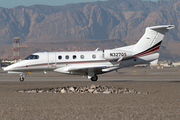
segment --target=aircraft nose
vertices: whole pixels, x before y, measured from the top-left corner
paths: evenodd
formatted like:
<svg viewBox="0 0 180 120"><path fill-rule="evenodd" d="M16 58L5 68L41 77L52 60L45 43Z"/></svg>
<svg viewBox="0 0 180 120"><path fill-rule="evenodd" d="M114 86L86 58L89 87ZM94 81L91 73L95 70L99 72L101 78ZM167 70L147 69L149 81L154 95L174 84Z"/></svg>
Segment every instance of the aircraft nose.
<svg viewBox="0 0 180 120"><path fill-rule="evenodd" d="M8 71L8 67L6 67L2 70L7 71Z"/></svg>
<svg viewBox="0 0 180 120"><path fill-rule="evenodd" d="M12 67L10 66L8 66L3 69L4 71L8 71L12 70Z"/></svg>

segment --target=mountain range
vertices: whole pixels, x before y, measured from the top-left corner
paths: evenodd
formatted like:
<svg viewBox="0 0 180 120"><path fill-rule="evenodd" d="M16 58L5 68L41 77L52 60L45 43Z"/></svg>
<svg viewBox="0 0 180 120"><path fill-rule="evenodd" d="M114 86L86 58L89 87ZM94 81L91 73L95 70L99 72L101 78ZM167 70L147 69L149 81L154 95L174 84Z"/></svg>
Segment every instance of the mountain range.
<svg viewBox="0 0 180 120"><path fill-rule="evenodd" d="M36 5L27 7L23 6L19 6L11 9L5 8L0 7L0 58L12 59L12 50L13 37L20 37L21 45L21 58L28 56L31 52L44 51L55 51L78 50L92 50L96 47L100 47L101 49L117 47L136 43L144 33L146 27L151 26L162 25L167 24L171 24L176 26L174 30L169 31L165 36L163 45L160 51L162 53L161 58L164 59L169 59L178 60L180 57L179 53L180 47L180 35L179 31L180 27L180 0L160 1L156 2L136 0L109 0L102 2L102 1L86 3L70 4L62 6L56 6Z"/></svg>

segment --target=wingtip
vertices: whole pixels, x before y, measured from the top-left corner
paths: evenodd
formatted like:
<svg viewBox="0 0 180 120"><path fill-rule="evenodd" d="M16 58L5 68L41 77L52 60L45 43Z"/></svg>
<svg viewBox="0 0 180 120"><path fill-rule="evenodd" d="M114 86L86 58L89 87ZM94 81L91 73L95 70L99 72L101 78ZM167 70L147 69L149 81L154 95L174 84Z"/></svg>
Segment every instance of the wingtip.
<svg viewBox="0 0 180 120"><path fill-rule="evenodd" d="M172 29L175 28L175 25L170 25L166 28L168 29Z"/></svg>

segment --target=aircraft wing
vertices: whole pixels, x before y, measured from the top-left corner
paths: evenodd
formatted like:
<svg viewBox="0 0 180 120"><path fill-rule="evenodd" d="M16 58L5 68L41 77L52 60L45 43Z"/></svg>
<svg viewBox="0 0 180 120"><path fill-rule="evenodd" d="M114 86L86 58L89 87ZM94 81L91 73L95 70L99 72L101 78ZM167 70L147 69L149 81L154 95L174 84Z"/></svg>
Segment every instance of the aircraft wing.
<svg viewBox="0 0 180 120"><path fill-rule="evenodd" d="M90 71L88 70L92 70L96 73L101 73L102 71L102 69L107 68L109 68L109 66L68 66L64 67L58 68L53 71L63 73L79 72L85 72L83 73Z"/></svg>
<svg viewBox="0 0 180 120"><path fill-rule="evenodd" d="M86 67L82 66L84 67L74 67L67 69L70 71L75 71L82 70L95 69L101 69L109 67L107 66L102 66L90 67Z"/></svg>

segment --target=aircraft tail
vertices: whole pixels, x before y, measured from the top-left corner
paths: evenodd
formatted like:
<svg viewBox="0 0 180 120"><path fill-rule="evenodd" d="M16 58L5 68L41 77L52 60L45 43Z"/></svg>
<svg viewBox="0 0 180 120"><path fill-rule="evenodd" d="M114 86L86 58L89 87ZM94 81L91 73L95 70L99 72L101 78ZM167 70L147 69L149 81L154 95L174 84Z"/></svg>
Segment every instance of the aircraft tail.
<svg viewBox="0 0 180 120"><path fill-rule="evenodd" d="M174 25L161 25L163 26L159 26L147 27L145 33L142 37L135 45L133 49L133 55L136 57L142 56L155 53L158 52L158 48L159 49L161 44L164 37L164 35L169 29L173 29L174 27Z"/></svg>

